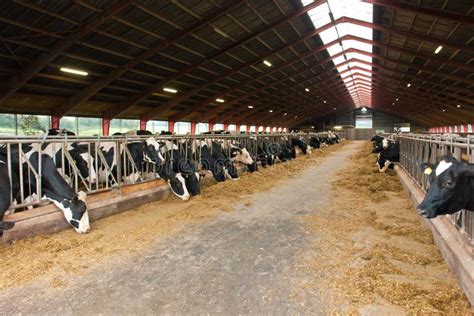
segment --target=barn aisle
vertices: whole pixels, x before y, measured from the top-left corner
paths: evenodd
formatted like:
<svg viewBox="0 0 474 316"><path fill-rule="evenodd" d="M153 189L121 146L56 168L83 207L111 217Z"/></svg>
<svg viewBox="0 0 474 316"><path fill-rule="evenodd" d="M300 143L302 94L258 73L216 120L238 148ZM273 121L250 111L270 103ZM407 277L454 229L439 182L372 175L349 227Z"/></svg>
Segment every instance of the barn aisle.
<svg viewBox="0 0 474 316"><path fill-rule="evenodd" d="M313 240L319 238L316 234L309 235L300 219L317 207L321 207L330 202L330 182L336 172L344 167L347 159L361 147L362 143L354 142L328 156L319 164L298 175L294 175L271 190L251 196L253 205L236 205L236 211L221 214L210 221L189 225L179 234L159 242L140 257L132 256L111 261L96 268L86 274L67 278L67 286L59 288L48 287L40 281L21 288L5 290L0 294L0 313L93 313L118 314L169 313L187 313L200 314L208 312L215 313L308 313L325 311L325 301L309 292L295 299L294 291L300 291L306 275L298 273L296 257L298 253L309 250Z"/></svg>

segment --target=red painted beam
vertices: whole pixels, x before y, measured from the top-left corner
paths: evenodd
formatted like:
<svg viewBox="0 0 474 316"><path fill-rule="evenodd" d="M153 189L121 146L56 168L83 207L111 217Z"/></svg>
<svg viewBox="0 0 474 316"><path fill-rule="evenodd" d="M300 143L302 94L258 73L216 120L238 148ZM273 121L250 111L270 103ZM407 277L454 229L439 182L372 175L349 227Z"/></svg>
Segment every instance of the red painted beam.
<svg viewBox="0 0 474 316"><path fill-rule="evenodd" d="M103 117L102 120L102 135L105 136L109 136L110 128L110 119L107 117Z"/></svg>
<svg viewBox="0 0 474 316"><path fill-rule="evenodd" d="M170 119L168 121L168 130L172 133L174 133L175 127L175 121Z"/></svg>

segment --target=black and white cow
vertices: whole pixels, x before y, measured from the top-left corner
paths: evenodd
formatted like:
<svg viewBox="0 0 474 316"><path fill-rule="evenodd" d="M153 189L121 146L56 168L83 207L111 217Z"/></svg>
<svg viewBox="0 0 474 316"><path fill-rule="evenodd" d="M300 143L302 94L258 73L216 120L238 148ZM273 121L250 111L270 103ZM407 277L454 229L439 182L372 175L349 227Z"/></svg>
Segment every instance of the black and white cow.
<svg viewBox="0 0 474 316"><path fill-rule="evenodd" d="M397 140L397 142L388 142L384 143L384 147L382 151L378 154L377 162L376 163L379 169L379 172L384 172L389 168L393 168L395 162L399 162L400 160L400 144ZM385 138L384 141L386 140ZM386 148L385 146L386 143Z"/></svg>
<svg viewBox="0 0 474 316"><path fill-rule="evenodd" d="M35 170L39 170L41 160L41 186L43 198L51 201L62 211L68 223L79 233L87 233L90 229L89 218L87 210L86 195L83 191L78 193L74 192L57 170L57 168L51 156L46 153L39 154L39 144L23 144L22 149L26 157L31 165ZM22 167L23 177L24 192L37 192L36 180L32 171L28 167L28 165L25 161L20 167L19 154L19 150L18 146L12 146L11 163L13 170L18 170ZM19 186L16 179L12 179L13 187ZM13 197L18 199L18 196Z"/></svg>
<svg viewBox="0 0 474 316"><path fill-rule="evenodd" d="M321 146L321 142L319 137L313 136L310 139L310 146L315 149L319 149Z"/></svg>
<svg viewBox="0 0 474 316"><path fill-rule="evenodd" d="M10 205L10 194L14 197L18 195L19 189L19 181L17 176L15 170L11 170L12 175L11 179L8 172L8 168L6 156L0 155L0 238L3 234L3 230L8 230L14 227L14 222L3 221L4 214ZM11 180L12 186L10 183Z"/></svg>
<svg viewBox="0 0 474 316"><path fill-rule="evenodd" d="M452 214L464 209L474 212L474 164L461 162L450 156L443 156L438 163L434 164L427 163L423 163L421 167L424 174L429 175L429 187L424 199L418 207L421 215L427 218L434 218L441 215Z"/></svg>
<svg viewBox="0 0 474 316"><path fill-rule="evenodd" d="M201 166L201 168L210 172L211 172L214 178L217 182L221 182L225 181L226 177L225 168L225 161L217 159L212 153L211 149L208 144L204 141L198 141L199 149L198 148L199 155L199 159Z"/></svg>
<svg viewBox="0 0 474 316"><path fill-rule="evenodd" d="M291 142L292 147L298 147L301 152L305 155L307 154L308 148L307 144L302 140L297 138L293 138L292 137Z"/></svg>
<svg viewBox="0 0 474 316"><path fill-rule="evenodd" d="M184 189L192 196L200 194L200 177L197 171L197 167L191 160L184 157L181 153L177 144L171 141L167 140L160 143L160 149L161 153L165 158L165 160L171 160L172 164L173 170L177 177L184 179ZM188 152L192 155L191 151Z"/></svg>
<svg viewBox="0 0 474 316"><path fill-rule="evenodd" d="M222 162L223 163L224 173L225 175L228 179L237 180L239 179L237 169L231 160L224 152L224 151L222 147L219 143L215 141L211 141L211 153L218 162Z"/></svg>

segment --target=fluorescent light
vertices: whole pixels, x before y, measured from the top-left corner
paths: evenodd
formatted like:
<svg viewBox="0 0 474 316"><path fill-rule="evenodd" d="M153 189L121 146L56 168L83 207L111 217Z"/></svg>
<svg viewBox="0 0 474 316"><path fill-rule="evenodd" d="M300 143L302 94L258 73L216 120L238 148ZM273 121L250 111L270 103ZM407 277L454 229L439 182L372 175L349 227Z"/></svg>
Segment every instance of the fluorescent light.
<svg viewBox="0 0 474 316"><path fill-rule="evenodd" d="M274 112L272 111L274 110L269 110L270 113Z"/></svg>
<svg viewBox="0 0 474 316"><path fill-rule="evenodd" d="M266 66L271 67L272 65L269 61L265 60L263 62Z"/></svg>
<svg viewBox="0 0 474 316"><path fill-rule="evenodd" d="M75 74L83 76L87 76L88 74L87 72L75 69L63 67L59 70L63 72Z"/></svg>
<svg viewBox="0 0 474 316"><path fill-rule="evenodd" d="M326 99L325 101L324 99L323 103L327 103Z"/></svg>
<svg viewBox="0 0 474 316"><path fill-rule="evenodd" d="M172 93L176 93L179 92L175 89L166 87L162 89L164 90L163 91Z"/></svg>
<svg viewBox="0 0 474 316"><path fill-rule="evenodd" d="M442 109L442 112L446 112L446 110L444 109Z"/></svg>
<svg viewBox="0 0 474 316"><path fill-rule="evenodd" d="M457 108L461 108L461 105L459 104L458 103Z"/></svg>
<svg viewBox="0 0 474 316"><path fill-rule="evenodd" d="M229 37L227 34L218 28L216 27L214 27L214 31L224 37L227 38Z"/></svg>
<svg viewBox="0 0 474 316"><path fill-rule="evenodd" d="M334 110L336 110L336 107L334 107Z"/></svg>
<svg viewBox="0 0 474 316"><path fill-rule="evenodd" d="M441 45L437 47L434 53L437 54L442 50L443 46L441 46Z"/></svg>
<svg viewBox="0 0 474 316"><path fill-rule="evenodd" d="M310 127L314 129L315 127L316 126L312 126Z"/></svg>
<svg viewBox="0 0 474 316"><path fill-rule="evenodd" d="M310 91L309 88L305 88L305 91L308 92Z"/></svg>
<svg viewBox="0 0 474 316"><path fill-rule="evenodd" d="M396 98L396 102L397 101L400 99Z"/></svg>
<svg viewBox="0 0 474 316"><path fill-rule="evenodd" d="M249 109L253 109L254 107L251 105L248 106Z"/></svg>
<svg viewBox="0 0 474 316"><path fill-rule="evenodd" d="M282 114L285 116L287 116L287 113Z"/></svg>
<svg viewBox="0 0 474 316"><path fill-rule="evenodd" d="M225 100L220 98L216 98L215 101L220 103L224 103L225 101Z"/></svg>
<svg viewBox="0 0 474 316"><path fill-rule="evenodd" d="M392 105L395 105L395 103L392 103Z"/></svg>
<svg viewBox="0 0 474 316"><path fill-rule="evenodd" d="M408 82L407 87L411 87L411 83L409 83Z"/></svg>

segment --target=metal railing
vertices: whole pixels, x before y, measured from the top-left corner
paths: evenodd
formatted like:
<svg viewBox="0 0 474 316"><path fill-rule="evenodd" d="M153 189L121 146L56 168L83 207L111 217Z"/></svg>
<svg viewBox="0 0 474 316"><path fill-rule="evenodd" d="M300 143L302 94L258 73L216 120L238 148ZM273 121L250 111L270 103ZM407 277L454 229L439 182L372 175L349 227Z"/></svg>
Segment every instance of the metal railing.
<svg viewBox="0 0 474 316"><path fill-rule="evenodd" d="M474 137L461 137L446 135L407 134L401 134L397 137L400 141L400 163L403 167L420 186L423 190L427 190L428 180L428 176L423 173L421 169L422 162L436 163L439 157L449 153L455 158L460 161L474 163ZM459 231L463 240L472 247L474 247L474 219L473 212L467 211L462 211L448 216L449 220Z"/></svg>
<svg viewBox="0 0 474 316"><path fill-rule="evenodd" d="M46 138L30 137L0 137L0 145L7 164L10 184L12 183L12 173L17 175L20 188L20 193L18 199L10 195L11 205L9 210L10 214L16 210L48 203L48 201L42 199L41 179L44 176L40 158L38 166L34 166L30 161L28 152L23 149L23 145L29 145L38 155L49 154L56 164L60 161L62 166L60 173L76 192L81 190L89 193L109 190L114 187L152 180L157 178L156 165L150 164L137 165L134 161L127 145L136 142L144 142L151 136L159 142L172 141L178 148L180 155L198 166L200 157L198 145L200 141L218 140L226 152L230 157L231 144L236 144L247 149L253 158L257 157L258 141L265 140L275 144L281 144L294 138L303 139L309 146L309 140L312 136L321 137L328 136L328 133L287 133L239 134L230 134L171 135L136 136L124 135L119 136L99 137L51 136ZM89 168L87 175L82 174L70 152L73 145L80 145L87 155L85 155ZM103 147L114 151L116 157L121 157L113 162L116 170L112 170L112 165L103 152ZM94 168L97 177L96 181L90 181L92 174L90 166ZM34 188L23 185L32 181L36 184ZM13 168L12 160L17 161L18 169ZM137 177L125 177L133 172ZM190 152L189 148L198 149ZM100 179L108 179L101 182ZM26 164L26 168L21 167Z"/></svg>

